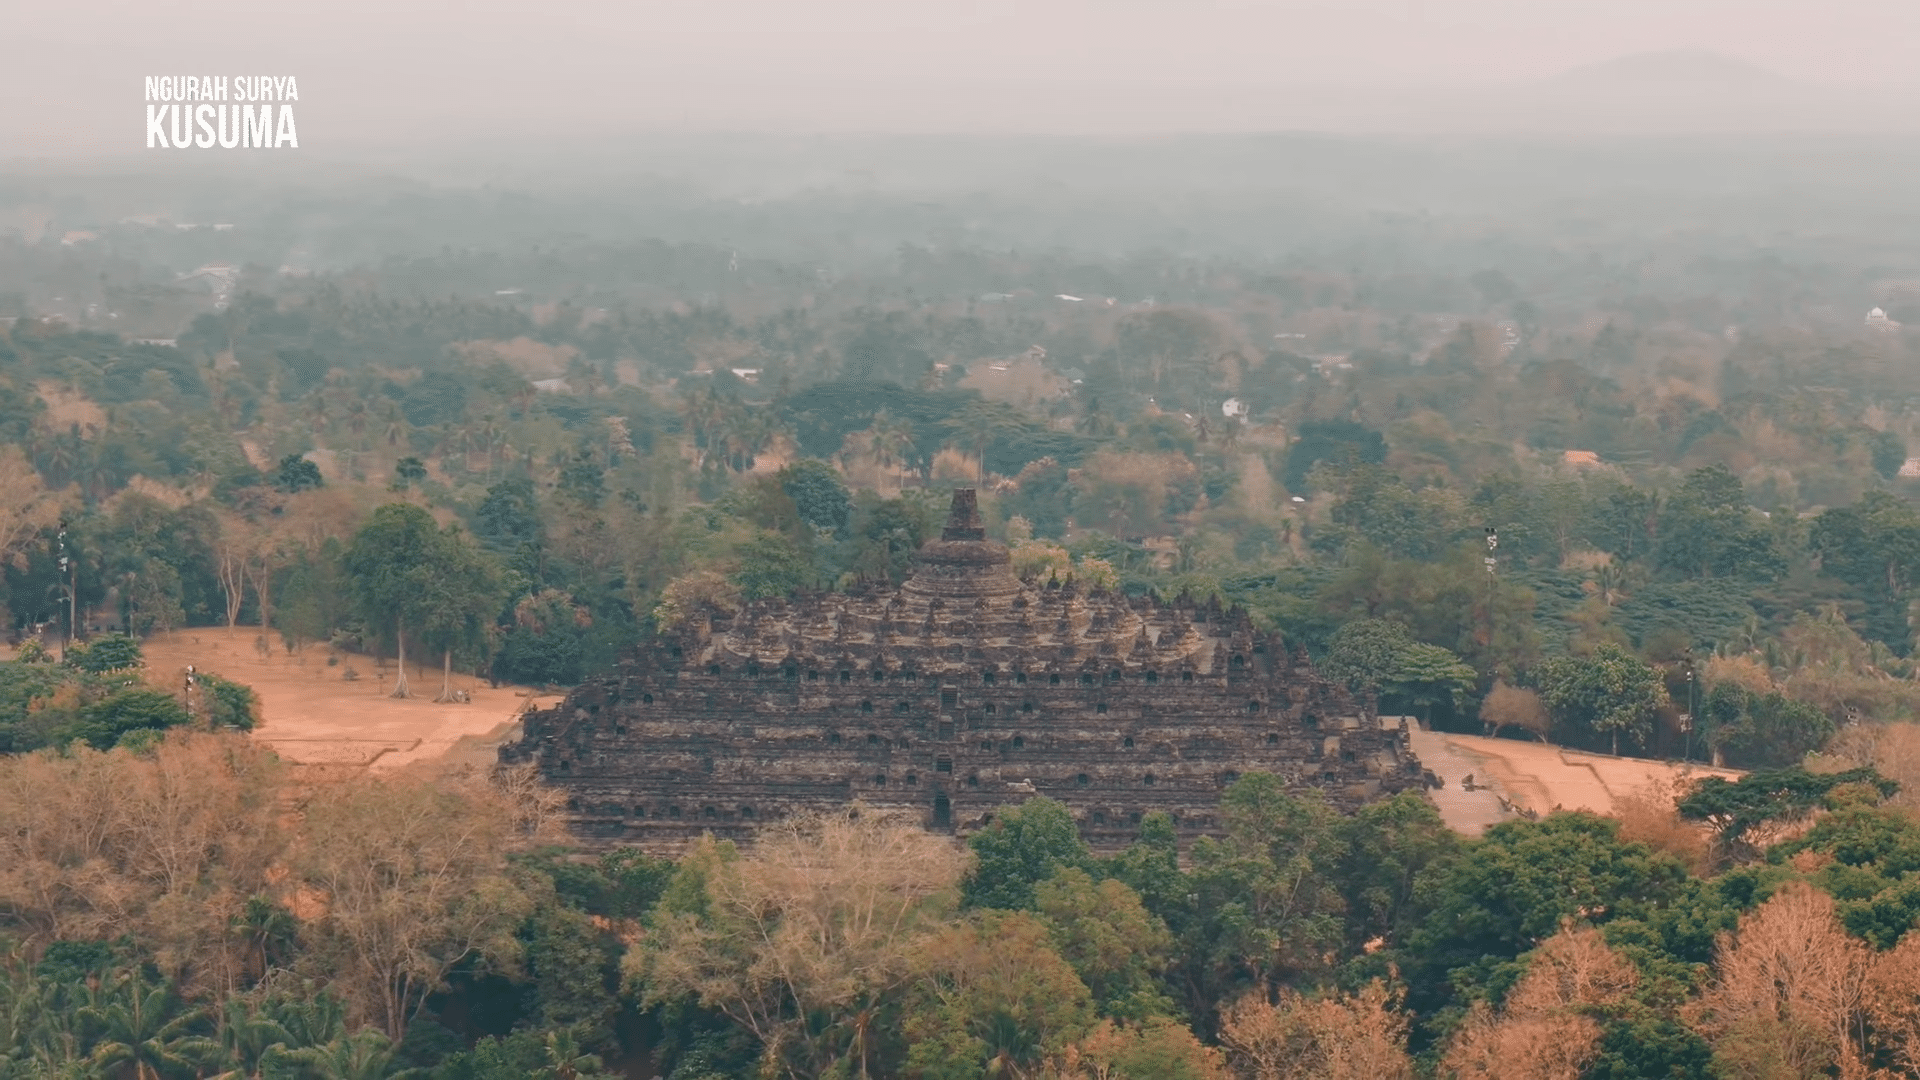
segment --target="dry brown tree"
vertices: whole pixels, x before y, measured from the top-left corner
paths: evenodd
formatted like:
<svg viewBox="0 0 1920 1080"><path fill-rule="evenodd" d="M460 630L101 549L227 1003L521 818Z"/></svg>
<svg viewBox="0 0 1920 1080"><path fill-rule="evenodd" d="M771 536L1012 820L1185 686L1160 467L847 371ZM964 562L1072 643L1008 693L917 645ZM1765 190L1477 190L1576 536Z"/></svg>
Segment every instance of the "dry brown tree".
<svg viewBox="0 0 1920 1080"><path fill-rule="evenodd" d="M0 566L11 565L27 542L42 529L57 522L67 494L47 490L32 463L17 446L0 447Z"/></svg>
<svg viewBox="0 0 1920 1080"><path fill-rule="evenodd" d="M1219 1037L1233 1075L1241 1080L1410 1080L1414 1073L1406 1049L1408 1017L1398 1009L1399 996L1377 979L1356 994L1313 998L1283 989L1277 1005L1255 991L1225 1008L1220 1019Z"/></svg>
<svg viewBox="0 0 1920 1080"><path fill-rule="evenodd" d="M1792 882L1740 921L1736 931L1722 935L1717 946L1714 982L1683 1013L1690 1024L1713 1045L1716 1066L1724 1077L1758 1080L1832 1075L1866 1076L1858 1042L1866 986L1873 959L1866 945L1846 934L1835 917L1833 899L1802 882Z"/></svg>
<svg viewBox="0 0 1920 1080"><path fill-rule="evenodd" d="M1909 931L1893 949L1876 955L1863 990L1863 1002L1868 1028L1868 1045L1888 1070L1875 1075L1873 1080L1920 1077L1920 934Z"/></svg>
<svg viewBox="0 0 1920 1080"><path fill-rule="evenodd" d="M1701 823L1683 819L1677 810L1678 801L1688 793L1693 782L1684 775L1668 774L1656 778L1635 791L1615 798L1612 816L1621 821L1619 836L1623 842L1638 842L1681 859L1696 875L1706 876L1711 869L1712 857L1711 835Z"/></svg>
<svg viewBox="0 0 1920 1080"><path fill-rule="evenodd" d="M302 836L292 863L311 916L302 926L307 968L342 992L358 1016L398 1042L431 993L444 988L448 974L465 961L511 972L519 957L514 933L532 905L508 874L507 856L523 839L524 809L497 788L472 777L408 770L388 775L363 775L318 791L304 809Z"/></svg>
<svg viewBox="0 0 1920 1080"><path fill-rule="evenodd" d="M1089 1033L1066 1048L1057 1061L1047 1064L1040 1080L1229 1080L1235 1075L1226 1068L1220 1050L1203 1045L1184 1023L1159 1017L1137 1026L1104 1020Z"/></svg>
<svg viewBox="0 0 1920 1080"><path fill-rule="evenodd" d="M811 1075L807 1062L843 1057L863 1076L878 1033L871 1029L885 1000L913 978L915 952L949 921L967 858L949 839L929 833L906 816L879 812L857 805L843 813L795 815L767 826L748 855L708 840L687 858L683 872L704 877L704 911L663 912L643 946L628 955L625 968L649 1005L689 997L741 1024L791 1075ZM845 1019L829 1035L807 1038L805 1017L830 1013Z"/></svg>
<svg viewBox="0 0 1920 1080"><path fill-rule="evenodd" d="M1497 1013L1484 1002L1477 1003L1445 1051L1439 1074L1452 1080L1576 1080L1597 1051L1602 1028L1591 1013L1621 1001L1634 989L1636 978L1634 967L1607 947L1596 929L1568 926L1548 940L1530 956L1527 970Z"/></svg>
<svg viewBox="0 0 1920 1080"><path fill-rule="evenodd" d="M1547 741L1549 726L1548 714L1537 692L1531 689L1512 686L1497 679L1480 706L1480 717L1488 735L1497 735L1502 728L1515 727L1527 732L1543 743Z"/></svg>
<svg viewBox="0 0 1920 1080"><path fill-rule="evenodd" d="M251 898L271 893L270 877L285 847L280 822L281 770L272 755L239 735L177 730L146 755L75 747L64 755L34 754L0 759L0 923L38 950L58 939L100 939L132 933L151 946L157 965L191 990L229 991L248 974L250 945L231 929Z"/></svg>

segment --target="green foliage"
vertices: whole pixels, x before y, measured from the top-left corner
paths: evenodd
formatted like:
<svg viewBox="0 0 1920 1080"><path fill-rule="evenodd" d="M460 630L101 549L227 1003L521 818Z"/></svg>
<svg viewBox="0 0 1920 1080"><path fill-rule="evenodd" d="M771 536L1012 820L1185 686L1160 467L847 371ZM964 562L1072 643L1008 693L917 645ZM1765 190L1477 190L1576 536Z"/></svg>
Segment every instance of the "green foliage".
<svg viewBox="0 0 1920 1080"><path fill-rule="evenodd" d="M485 497L475 511L472 520L473 533L489 551L502 555L508 555L518 551L525 545L538 545L542 540L544 529L540 517L533 484L524 478L502 480L489 487Z"/></svg>
<svg viewBox="0 0 1920 1080"><path fill-rule="evenodd" d="M317 465L299 454L289 454L279 462L273 475L274 486L282 492L294 493L323 486L324 479Z"/></svg>
<svg viewBox="0 0 1920 1080"><path fill-rule="evenodd" d="M1643 746L1649 736L1655 711L1667 700L1664 682L1657 670L1616 646L1607 643L1586 657L1562 656L1549 658L1533 670L1532 677L1556 726L1564 736L1583 741L1609 739L1611 752L1618 754L1620 734Z"/></svg>
<svg viewBox="0 0 1920 1080"><path fill-rule="evenodd" d="M838 472L825 462L817 459L805 459L783 468L778 475L782 488L793 501L802 522L815 529L833 532L844 530L848 526L852 511L852 499Z"/></svg>
<svg viewBox="0 0 1920 1080"><path fill-rule="evenodd" d="M1312 420L1300 426L1297 439L1288 450L1282 481L1289 491L1302 492L1308 491L1308 475L1314 466L1324 463L1338 470L1352 469L1357 466L1382 464L1386 461L1387 447L1381 433L1350 420Z"/></svg>
<svg viewBox="0 0 1920 1080"><path fill-rule="evenodd" d="M408 635L417 635L428 647L444 652L478 650L485 645L486 632L504 596L497 566L464 534L452 529L440 530L426 511L409 503L394 503L378 508L356 535L340 561L351 576L349 584L359 609L374 626L391 629L392 639L403 648Z"/></svg>
<svg viewBox="0 0 1920 1080"><path fill-rule="evenodd" d="M1758 516L1748 507L1742 483L1723 466L1716 465L1692 471L1660 512L1660 531L1656 558L1659 565L1690 577L1732 577L1757 581L1771 581L1785 572L1785 560L1776 548L1772 534L1756 520Z"/></svg>
<svg viewBox="0 0 1920 1080"><path fill-rule="evenodd" d="M120 690L82 708L77 722L60 734L66 738L80 738L96 749L108 749L121 742L129 732L160 731L189 722L188 712L176 696L156 690L137 688Z"/></svg>
<svg viewBox="0 0 1920 1080"><path fill-rule="evenodd" d="M1347 683L1350 688L1374 692L1383 698L1430 710L1436 703L1457 708L1477 685L1477 672L1445 648L1416 641L1402 624L1386 619L1359 619L1348 622L1333 634L1320 669L1330 678Z"/></svg>
<svg viewBox="0 0 1920 1080"><path fill-rule="evenodd" d="M760 531L738 547L739 566L730 578L744 599L752 600L791 595L809 583L812 576L812 564L791 539L777 533Z"/></svg>
<svg viewBox="0 0 1920 1080"><path fill-rule="evenodd" d="M1266 773L1248 773L1229 786L1220 801L1225 837L1195 840L1190 857L1194 908L1183 928L1179 952L1188 980L1210 1000L1227 999L1238 986L1270 987L1288 979L1324 974L1327 956L1342 941L1342 899L1333 874L1339 858L1338 815L1315 794L1303 797L1289 794L1280 778Z"/></svg>
<svg viewBox="0 0 1920 1080"><path fill-rule="evenodd" d="M1040 883L1035 890L1035 909L1055 949L1088 988L1101 1015L1126 1020L1138 1021L1174 1014L1173 1004L1158 984L1156 976L1167 967L1173 942L1163 922L1145 909L1138 894L1121 881L1110 879L1097 883L1082 869L1067 867Z"/></svg>
<svg viewBox="0 0 1920 1080"><path fill-rule="evenodd" d="M1724 642L1730 642L1746 631L1756 618L1749 588L1734 580L1719 579L1651 582L1637 589L1613 611L1613 620L1637 642L1644 643L1662 631L1677 631L1696 649L1707 651Z"/></svg>
<svg viewBox="0 0 1920 1080"><path fill-rule="evenodd" d="M1483 840L1430 871L1421 885L1433 899L1430 913L1408 938L1403 958L1411 978L1410 1006L1425 1014L1447 1000L1472 996L1473 990L1512 972L1503 966L1555 933L1564 920L1575 919L1602 926L1620 919L1645 920L1686 894L1688 870L1671 856L1651 851L1645 845L1620 841L1618 821L1582 812L1561 812L1540 820L1505 822L1488 829Z"/></svg>
<svg viewBox="0 0 1920 1080"><path fill-rule="evenodd" d="M1709 745L1722 750L1728 763L1742 768L1782 768L1799 764L1808 753L1819 750L1836 731L1830 718L1815 706L1789 698L1777 691L1761 694L1729 681L1713 687L1702 703L1698 726Z"/></svg>
<svg viewBox="0 0 1920 1080"><path fill-rule="evenodd" d="M1094 863L1069 809L1057 801L1040 797L999 813L987 827L971 835L967 841L977 860L963 884L963 900L968 906L1012 910L1032 910L1036 901L1035 887L1063 869L1089 870Z"/></svg>
<svg viewBox="0 0 1920 1080"><path fill-rule="evenodd" d="M88 641L76 643L67 650L65 661L67 665L89 673L97 674L138 668L144 665L143 654L137 639L121 633L107 633Z"/></svg>
<svg viewBox="0 0 1920 1080"><path fill-rule="evenodd" d="M1867 767L1836 773L1812 773L1797 767L1753 772L1732 781L1714 775L1701 779L1678 804L1678 812L1686 819L1704 822L1713 830L1720 845L1736 852L1747 850L1749 834L1769 824L1797 820L1824 805L1835 788L1864 783L1885 798L1897 793L1899 785Z"/></svg>
<svg viewBox="0 0 1920 1080"><path fill-rule="evenodd" d="M202 705L206 711L205 719L211 726L248 730L253 728L259 717L259 701L252 688L210 672L198 672L195 676L200 687Z"/></svg>

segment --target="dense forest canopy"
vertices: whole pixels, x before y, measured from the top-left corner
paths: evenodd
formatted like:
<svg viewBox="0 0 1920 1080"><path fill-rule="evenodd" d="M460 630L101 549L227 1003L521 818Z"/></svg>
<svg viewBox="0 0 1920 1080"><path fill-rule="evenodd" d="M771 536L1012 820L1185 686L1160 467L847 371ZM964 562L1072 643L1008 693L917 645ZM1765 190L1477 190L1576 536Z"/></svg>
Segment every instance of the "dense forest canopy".
<svg viewBox="0 0 1920 1080"><path fill-rule="evenodd" d="M734 175L730 188L658 174L623 191L604 174L510 188L340 174L325 186L18 170L0 177L0 606L11 643L0 683L0 1075L580 1077L1379 1077L1916 1076L1915 965L1920 476L1908 468L1920 402L1920 282L1908 216L1876 205L1912 178L1904 144L1426 144L1276 137L1082 148L1076 172L1034 144L975 165L876 145L866 189ZM401 658L395 692L453 696L454 671L530 686L568 687L701 608L902 581L956 486L978 487L986 525L1024 575L1235 604L1379 707L1430 728L1749 770L1652 794L1611 816L1547 812L1462 838L1413 794L1344 817L1251 773L1225 793L1222 834L1179 851L1164 819L1111 859L1089 853L1063 807L1036 799L960 844L878 814L775 822L750 850L710 843L676 860L571 852L550 800L528 777L426 770L314 787L246 737L261 707L237 678L143 668L153 634L227 626L291 656ZM724 150L756 164L855 153L826 145ZM1820 185L1875 153L1884 169Z"/></svg>

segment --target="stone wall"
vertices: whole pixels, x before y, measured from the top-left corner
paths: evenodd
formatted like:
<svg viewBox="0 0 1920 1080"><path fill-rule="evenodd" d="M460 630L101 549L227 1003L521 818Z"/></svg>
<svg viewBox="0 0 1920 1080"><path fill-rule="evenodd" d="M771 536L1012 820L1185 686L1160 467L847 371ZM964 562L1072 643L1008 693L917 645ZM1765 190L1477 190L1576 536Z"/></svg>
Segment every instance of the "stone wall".
<svg viewBox="0 0 1920 1080"><path fill-rule="evenodd" d="M716 612L629 655L614 671L584 684L555 709L529 714L521 741L501 749L503 762L537 761L544 778L566 791L573 827L588 842L671 852L704 833L744 840L768 817L860 801L918 814L930 828L967 831L1037 793L1068 804L1096 849L1130 843L1142 814L1167 811L1186 836L1216 831L1220 791L1244 771L1274 772L1296 790L1317 789L1342 809L1419 784L1420 770L1402 727L1382 728L1369 705L1324 680L1235 611L1019 581L1008 571L1006 549L985 539L964 491L942 539L925 547L915 577L899 590L762 602L730 616Z"/></svg>

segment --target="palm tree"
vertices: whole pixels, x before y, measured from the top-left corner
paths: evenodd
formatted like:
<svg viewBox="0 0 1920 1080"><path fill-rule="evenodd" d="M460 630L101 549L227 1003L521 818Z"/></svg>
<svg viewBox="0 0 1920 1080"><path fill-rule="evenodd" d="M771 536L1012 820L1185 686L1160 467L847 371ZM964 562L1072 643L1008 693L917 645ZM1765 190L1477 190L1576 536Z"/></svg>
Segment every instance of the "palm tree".
<svg viewBox="0 0 1920 1080"><path fill-rule="evenodd" d="M584 1052L580 1046L575 1032L571 1028L548 1032L546 1039L546 1048L548 1064L544 1073L546 1080L576 1080L583 1075L598 1074L602 1064L598 1056Z"/></svg>
<svg viewBox="0 0 1920 1080"><path fill-rule="evenodd" d="M977 454L977 475L979 483L984 483L986 473L985 456L987 446L994 436L1011 425L1007 407L999 402L979 401L968 405L954 421L954 426L962 433L970 437Z"/></svg>
<svg viewBox="0 0 1920 1080"><path fill-rule="evenodd" d="M270 1066L290 1059L294 1039L284 1026L271 1017L250 1007L244 999L230 998L225 1002L223 1022L217 1040L222 1061L236 1066L216 1075L212 1080L259 1080Z"/></svg>
<svg viewBox="0 0 1920 1080"><path fill-rule="evenodd" d="M390 402L387 406L383 417L385 442L390 446L394 446L398 444L403 433L403 419L396 405Z"/></svg>
<svg viewBox="0 0 1920 1080"><path fill-rule="evenodd" d="M137 973L123 978L105 997L101 1004L84 1006L77 1012L80 1020L102 1032L91 1056L92 1063L107 1070L131 1063L137 1080L158 1080L163 1074L192 1069L197 1055L205 1051L208 1040L191 1033L204 1017L199 1010L181 1011L168 985L150 985Z"/></svg>
<svg viewBox="0 0 1920 1080"><path fill-rule="evenodd" d="M883 469L893 464L901 464L900 485L904 489L904 475L905 453L912 445L911 427L907 422L893 418L884 408L875 415L871 429L873 433L871 447L877 462Z"/></svg>
<svg viewBox="0 0 1920 1080"><path fill-rule="evenodd" d="M243 937L250 947L251 976L256 979L264 977L274 961L288 949L297 934L298 923L286 909L266 896L257 895L249 898L242 912L231 919L231 930L237 936Z"/></svg>
<svg viewBox="0 0 1920 1080"><path fill-rule="evenodd" d="M374 1029L364 1029L351 1035L337 1038L325 1045L303 1052L300 1057L312 1075L320 1080L387 1080L391 1076L394 1052L392 1041L384 1034Z"/></svg>
<svg viewBox="0 0 1920 1080"><path fill-rule="evenodd" d="M316 390L311 397L308 407L309 422L316 439L324 435L328 429L330 420L328 404L322 391Z"/></svg>

